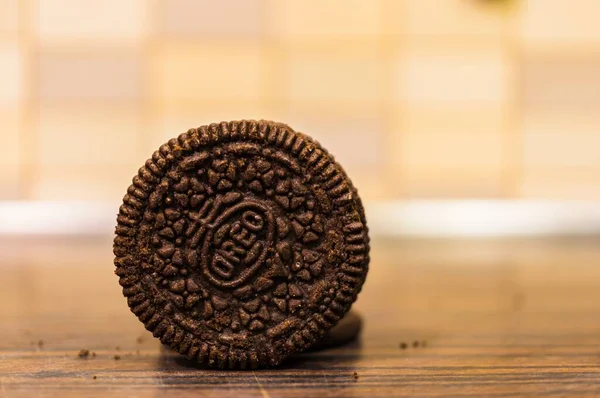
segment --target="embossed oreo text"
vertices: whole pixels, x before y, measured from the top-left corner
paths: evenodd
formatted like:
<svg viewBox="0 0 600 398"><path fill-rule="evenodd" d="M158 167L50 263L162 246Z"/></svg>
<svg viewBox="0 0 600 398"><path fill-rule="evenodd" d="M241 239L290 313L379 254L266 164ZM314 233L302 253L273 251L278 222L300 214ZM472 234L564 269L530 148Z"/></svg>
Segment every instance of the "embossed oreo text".
<svg viewBox="0 0 600 398"><path fill-rule="evenodd" d="M264 263L267 252L266 248L272 245L274 224L273 217L265 206L257 201L247 200L223 211L223 212L215 221L205 227L207 231L202 246L202 265L203 273L210 282L218 286L231 288L236 287L246 282Z"/></svg>

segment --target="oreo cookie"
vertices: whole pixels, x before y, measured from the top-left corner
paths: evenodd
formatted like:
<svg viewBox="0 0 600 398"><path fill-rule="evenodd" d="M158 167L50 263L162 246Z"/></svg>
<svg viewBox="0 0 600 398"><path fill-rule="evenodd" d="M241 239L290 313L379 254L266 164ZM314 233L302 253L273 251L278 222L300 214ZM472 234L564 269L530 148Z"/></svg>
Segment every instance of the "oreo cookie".
<svg viewBox="0 0 600 398"><path fill-rule="evenodd" d="M119 209L114 246L116 272L131 310L160 341L189 358L214 368L240 369L276 366L293 354L307 350L324 336L349 310L365 280L369 261L369 239L363 207L356 190L341 167L317 142L285 125L267 121L233 121L192 129L161 146L137 173Z"/></svg>

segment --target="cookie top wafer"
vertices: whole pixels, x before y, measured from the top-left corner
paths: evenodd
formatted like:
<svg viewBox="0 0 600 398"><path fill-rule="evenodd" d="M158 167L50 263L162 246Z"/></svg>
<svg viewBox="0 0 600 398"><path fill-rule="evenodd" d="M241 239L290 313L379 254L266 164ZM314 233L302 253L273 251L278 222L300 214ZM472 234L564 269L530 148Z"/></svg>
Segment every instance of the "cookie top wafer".
<svg viewBox="0 0 600 398"><path fill-rule="evenodd" d="M321 338L351 307L367 275L369 243L363 208L356 191L341 167L318 143L282 124L266 121L233 121L192 129L160 147L134 177L119 211L114 248L116 271L131 310L157 338L177 351L210 367L239 369L275 366L291 355L305 350Z"/></svg>

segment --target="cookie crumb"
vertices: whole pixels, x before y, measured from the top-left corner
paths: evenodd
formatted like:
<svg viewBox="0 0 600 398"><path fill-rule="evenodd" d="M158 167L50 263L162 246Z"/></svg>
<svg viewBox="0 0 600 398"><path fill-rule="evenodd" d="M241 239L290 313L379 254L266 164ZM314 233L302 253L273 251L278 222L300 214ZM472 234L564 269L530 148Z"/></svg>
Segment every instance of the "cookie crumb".
<svg viewBox="0 0 600 398"><path fill-rule="evenodd" d="M43 340L39 340L37 343L38 346L41 350L44 346L44 342Z"/></svg>
<svg viewBox="0 0 600 398"><path fill-rule="evenodd" d="M87 359L88 358L90 354L89 350L85 349L81 349L79 353L78 352L78 357L83 359Z"/></svg>
<svg viewBox="0 0 600 398"><path fill-rule="evenodd" d="M141 336L139 337L137 337L136 342L138 344L142 344L144 341L143 337Z"/></svg>
<svg viewBox="0 0 600 398"><path fill-rule="evenodd" d="M120 360L121 359L120 355L115 355L114 358L114 360Z"/></svg>
<svg viewBox="0 0 600 398"><path fill-rule="evenodd" d="M416 339L413 343L413 348L415 348L419 347L419 341L416 341Z"/></svg>
<svg viewBox="0 0 600 398"><path fill-rule="evenodd" d="M352 376L354 380L358 380L359 376L357 372L353 372L353 375Z"/></svg>
<svg viewBox="0 0 600 398"><path fill-rule="evenodd" d="M405 349L407 348L407 344L405 342L401 342L399 346L400 346L401 349Z"/></svg>
<svg viewBox="0 0 600 398"><path fill-rule="evenodd" d="M95 376L94 374L93 379L96 380L97 378L96 374Z"/></svg>

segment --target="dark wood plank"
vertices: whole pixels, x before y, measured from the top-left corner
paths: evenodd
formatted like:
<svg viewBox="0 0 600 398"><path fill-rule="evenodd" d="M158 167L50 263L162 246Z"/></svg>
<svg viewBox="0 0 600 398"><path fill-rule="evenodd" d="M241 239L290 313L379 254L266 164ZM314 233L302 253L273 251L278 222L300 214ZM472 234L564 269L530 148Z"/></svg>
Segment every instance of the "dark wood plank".
<svg viewBox="0 0 600 398"><path fill-rule="evenodd" d="M128 310L113 272L110 240L27 241L11 240L0 241L0 396L89 397L122 396L145 397L252 396L263 397L352 396L363 397L410 396L423 397L446 396L600 396L600 247L595 240L568 240L374 241L371 271L355 308L365 319L361 340L344 347L300 355L280 369L242 372L203 371L160 346ZM77 357L82 348L96 354L85 359Z"/></svg>

